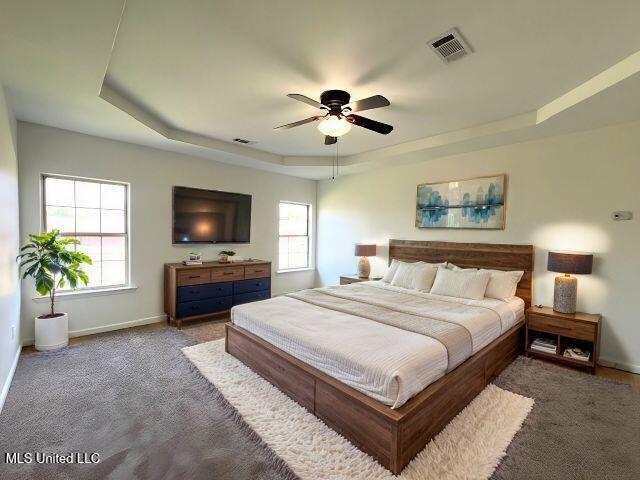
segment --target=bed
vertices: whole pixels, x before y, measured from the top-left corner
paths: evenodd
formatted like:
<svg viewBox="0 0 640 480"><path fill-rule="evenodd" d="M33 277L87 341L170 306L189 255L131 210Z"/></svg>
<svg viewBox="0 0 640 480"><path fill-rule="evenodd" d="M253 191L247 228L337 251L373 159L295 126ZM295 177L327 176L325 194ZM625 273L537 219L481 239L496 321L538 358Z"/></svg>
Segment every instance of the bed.
<svg viewBox="0 0 640 480"><path fill-rule="evenodd" d="M533 246L390 240L389 260L440 262L452 262L459 266L524 271L513 301L456 299L407 290L379 282L367 282L345 286L303 291L234 309L233 323L226 325L226 350L246 364L396 474L461 410L497 375L515 358L522 348L523 315L531 300L533 257Z"/></svg>

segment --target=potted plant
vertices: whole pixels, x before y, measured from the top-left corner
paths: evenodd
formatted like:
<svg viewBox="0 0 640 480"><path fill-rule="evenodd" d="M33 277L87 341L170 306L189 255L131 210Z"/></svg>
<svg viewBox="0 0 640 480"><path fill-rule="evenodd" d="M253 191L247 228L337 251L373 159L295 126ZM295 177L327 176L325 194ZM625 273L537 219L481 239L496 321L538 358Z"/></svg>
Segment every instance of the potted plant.
<svg viewBox="0 0 640 480"><path fill-rule="evenodd" d="M37 350L53 350L66 346L68 342L68 313L55 312L55 298L56 290L67 285L74 289L79 282L87 284L89 279L81 267L83 263L92 264L91 259L85 254L69 250L68 246L81 243L73 238L61 238L58 229L54 231L40 235L29 235L30 242L21 248L21 253L17 258L20 262L20 267L23 271L23 279L29 276L35 280L36 290L43 296L48 295L50 300L50 312L35 318L35 346Z"/></svg>
<svg viewBox="0 0 640 480"><path fill-rule="evenodd" d="M219 253L219 262L224 263L230 262L228 257L233 257L236 253L236 252L228 250L224 250L220 252Z"/></svg>

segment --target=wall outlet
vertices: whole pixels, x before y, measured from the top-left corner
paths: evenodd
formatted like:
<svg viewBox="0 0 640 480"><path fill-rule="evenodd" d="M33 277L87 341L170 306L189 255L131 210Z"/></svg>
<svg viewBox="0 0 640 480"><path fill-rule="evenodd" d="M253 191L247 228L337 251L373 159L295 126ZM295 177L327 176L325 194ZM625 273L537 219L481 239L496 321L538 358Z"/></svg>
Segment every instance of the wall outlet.
<svg viewBox="0 0 640 480"><path fill-rule="evenodd" d="M615 221L622 221L631 220L633 216L632 212L630 211L617 211L612 213L612 219Z"/></svg>

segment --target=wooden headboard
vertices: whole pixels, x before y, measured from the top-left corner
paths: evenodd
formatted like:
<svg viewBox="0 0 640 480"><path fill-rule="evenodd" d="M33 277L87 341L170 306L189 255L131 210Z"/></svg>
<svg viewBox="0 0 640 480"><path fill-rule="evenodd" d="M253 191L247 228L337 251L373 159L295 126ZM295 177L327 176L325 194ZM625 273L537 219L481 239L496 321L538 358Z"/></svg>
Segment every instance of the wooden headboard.
<svg viewBox="0 0 640 480"><path fill-rule="evenodd" d="M529 245L496 244L400 240L391 239L389 243L389 263L393 259L409 262L422 261L431 263L450 262L464 268L482 268L500 270L521 270L525 272L517 288L516 295L525 301L526 308L531 306L533 291L532 286L534 259L534 247Z"/></svg>

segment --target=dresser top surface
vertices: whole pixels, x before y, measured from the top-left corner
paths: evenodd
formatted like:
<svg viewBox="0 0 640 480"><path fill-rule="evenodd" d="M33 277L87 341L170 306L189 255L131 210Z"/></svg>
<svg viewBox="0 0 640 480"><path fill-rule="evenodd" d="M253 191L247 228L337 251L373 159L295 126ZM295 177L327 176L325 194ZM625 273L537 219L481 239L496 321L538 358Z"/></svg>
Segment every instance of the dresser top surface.
<svg viewBox="0 0 640 480"><path fill-rule="evenodd" d="M181 263L166 263L165 265L170 268L179 269L213 268L232 267L245 266L268 265L272 263L269 261L255 259L253 260L248 260L240 262L221 262L217 261L207 262L203 262L202 264L194 265L185 265Z"/></svg>

